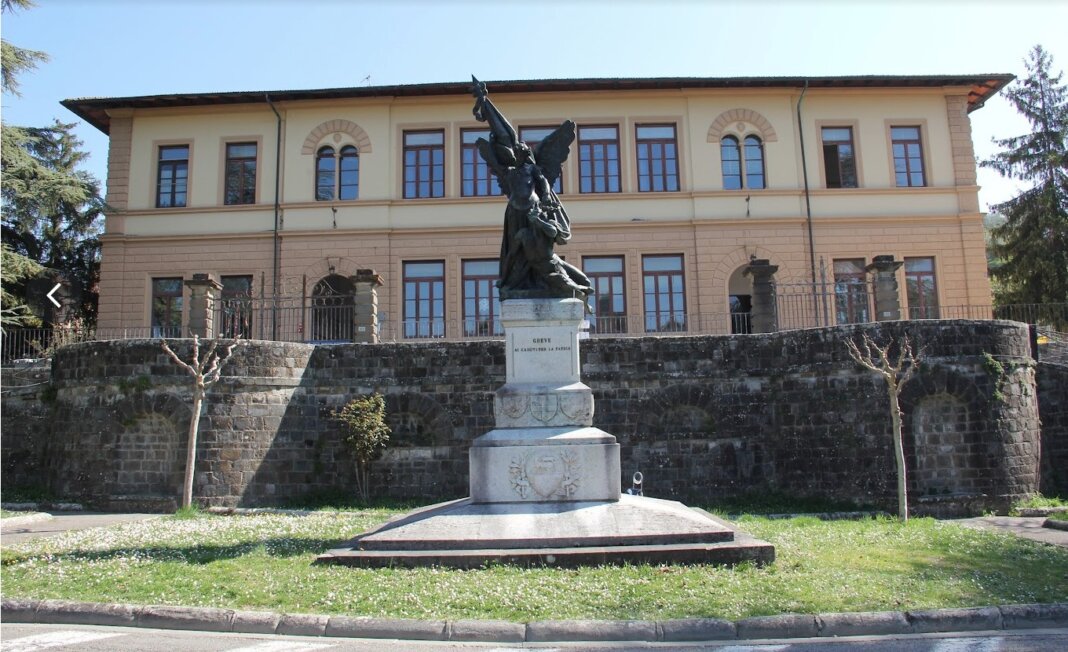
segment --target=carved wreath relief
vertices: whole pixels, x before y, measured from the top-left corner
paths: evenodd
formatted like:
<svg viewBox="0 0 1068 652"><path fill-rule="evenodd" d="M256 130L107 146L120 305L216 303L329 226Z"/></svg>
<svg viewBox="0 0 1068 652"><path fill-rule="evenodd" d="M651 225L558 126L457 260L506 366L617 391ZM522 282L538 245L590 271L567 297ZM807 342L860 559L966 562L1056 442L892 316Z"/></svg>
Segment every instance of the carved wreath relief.
<svg viewBox="0 0 1068 652"><path fill-rule="evenodd" d="M521 498L538 497L545 499L561 498L566 499L572 497L580 484L581 466L574 452L567 451L558 453L552 452L536 451L513 459L510 465L510 475L512 488Z"/></svg>

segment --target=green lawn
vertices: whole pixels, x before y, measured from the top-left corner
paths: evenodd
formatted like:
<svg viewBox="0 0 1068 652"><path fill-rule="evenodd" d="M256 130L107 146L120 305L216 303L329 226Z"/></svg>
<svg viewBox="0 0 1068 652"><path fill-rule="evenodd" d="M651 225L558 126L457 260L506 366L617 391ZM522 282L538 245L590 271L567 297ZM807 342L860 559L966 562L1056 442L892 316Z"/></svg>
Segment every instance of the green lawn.
<svg viewBox="0 0 1068 652"><path fill-rule="evenodd" d="M26 515L26 512L14 511L4 509L0 509L0 519Z"/></svg>
<svg viewBox="0 0 1068 652"><path fill-rule="evenodd" d="M827 523L808 517L783 520L744 517L739 527L776 545L777 561L769 567L650 566L610 567L567 570L497 566L471 571L434 568L370 570L311 565L316 555L399 512L390 509L365 512L319 512L306 516L272 515L159 519L94 531L76 532L3 548L1 576L5 597L56 598L98 602L187 605L290 612L422 618L486 618L514 620L717 617L734 619L765 614L916 609L1068 600L1068 550L927 519L913 519L906 525L890 519Z"/></svg>

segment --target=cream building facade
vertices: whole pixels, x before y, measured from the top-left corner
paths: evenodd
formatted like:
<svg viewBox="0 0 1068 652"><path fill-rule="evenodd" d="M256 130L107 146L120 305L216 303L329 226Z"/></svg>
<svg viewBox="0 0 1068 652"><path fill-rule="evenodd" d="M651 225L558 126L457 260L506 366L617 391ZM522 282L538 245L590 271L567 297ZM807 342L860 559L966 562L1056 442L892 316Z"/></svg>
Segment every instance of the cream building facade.
<svg viewBox="0 0 1068 652"><path fill-rule="evenodd" d="M987 306L991 304L969 115L1014 77L994 75L895 77L608 79L487 82L491 97L527 141L536 141L567 118L579 126L558 190L573 222L574 238L557 253L586 270L596 284L595 332L744 332L746 312L753 282L742 271L756 258L776 266L781 299L790 298L790 286L831 288L828 322L872 319L866 271L876 256L894 256L906 316L938 317L959 306ZM110 136L106 227L103 242L98 328L162 334L185 322L193 274L205 274L221 283L224 297L250 296L248 313L227 327L249 337L330 341L352 338L348 298L371 269L378 276L377 305L383 338L484 336L496 333L493 283L505 203L471 145L486 126L474 120L468 83L443 83L325 90L202 94L66 100L64 105Z"/></svg>

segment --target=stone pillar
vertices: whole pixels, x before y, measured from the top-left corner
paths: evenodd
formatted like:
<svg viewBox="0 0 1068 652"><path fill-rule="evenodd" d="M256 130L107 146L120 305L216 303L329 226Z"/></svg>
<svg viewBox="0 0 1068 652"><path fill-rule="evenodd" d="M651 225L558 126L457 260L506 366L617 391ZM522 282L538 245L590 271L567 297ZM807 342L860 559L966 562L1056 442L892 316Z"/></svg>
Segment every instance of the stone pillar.
<svg viewBox="0 0 1068 652"><path fill-rule="evenodd" d="M358 343L375 343L379 342L378 321L377 287L384 285L382 277L369 269L360 269L350 279L355 286L354 329L353 342Z"/></svg>
<svg viewBox="0 0 1068 652"><path fill-rule="evenodd" d="M190 289L189 310L188 315L187 330L190 337L195 335L203 339L215 338L214 318L214 310L215 304L219 297L219 292L222 288L221 284L206 273L194 273L192 279L185 281L185 285Z"/></svg>
<svg viewBox="0 0 1068 652"><path fill-rule="evenodd" d="M874 273L873 285L874 291L874 301L876 321L893 321L901 319L901 315L899 289L896 272L903 265L903 261L895 261L893 255L883 255L874 257L873 262L865 268L867 272Z"/></svg>
<svg viewBox="0 0 1068 652"><path fill-rule="evenodd" d="M753 282L751 317L752 333L769 333L778 331L776 292L774 274L778 271L778 266L770 264L769 259L755 259L748 265L743 273L752 276Z"/></svg>

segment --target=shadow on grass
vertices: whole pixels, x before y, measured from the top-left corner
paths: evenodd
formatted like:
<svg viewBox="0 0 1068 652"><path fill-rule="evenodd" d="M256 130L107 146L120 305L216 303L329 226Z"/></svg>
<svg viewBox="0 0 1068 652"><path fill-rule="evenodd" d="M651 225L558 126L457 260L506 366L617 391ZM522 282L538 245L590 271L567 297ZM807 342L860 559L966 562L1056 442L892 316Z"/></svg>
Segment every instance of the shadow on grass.
<svg viewBox="0 0 1068 652"><path fill-rule="evenodd" d="M352 538L295 538L273 537L259 540L227 545L193 544L186 546L169 546L119 547L100 550L88 550L76 549L58 553L27 552L4 549L0 554L0 565L7 566L23 563L37 558L46 559L50 562L91 562L118 559L133 559L152 562L176 562L194 565L200 565L263 553L266 557L287 558L312 554L317 555L339 546Z"/></svg>
<svg viewBox="0 0 1068 652"><path fill-rule="evenodd" d="M871 505L817 496L803 496L771 491L761 491L748 493L733 497L701 504L704 510L717 514L745 514L756 515L779 514L807 514L837 512L848 512L873 509Z"/></svg>

